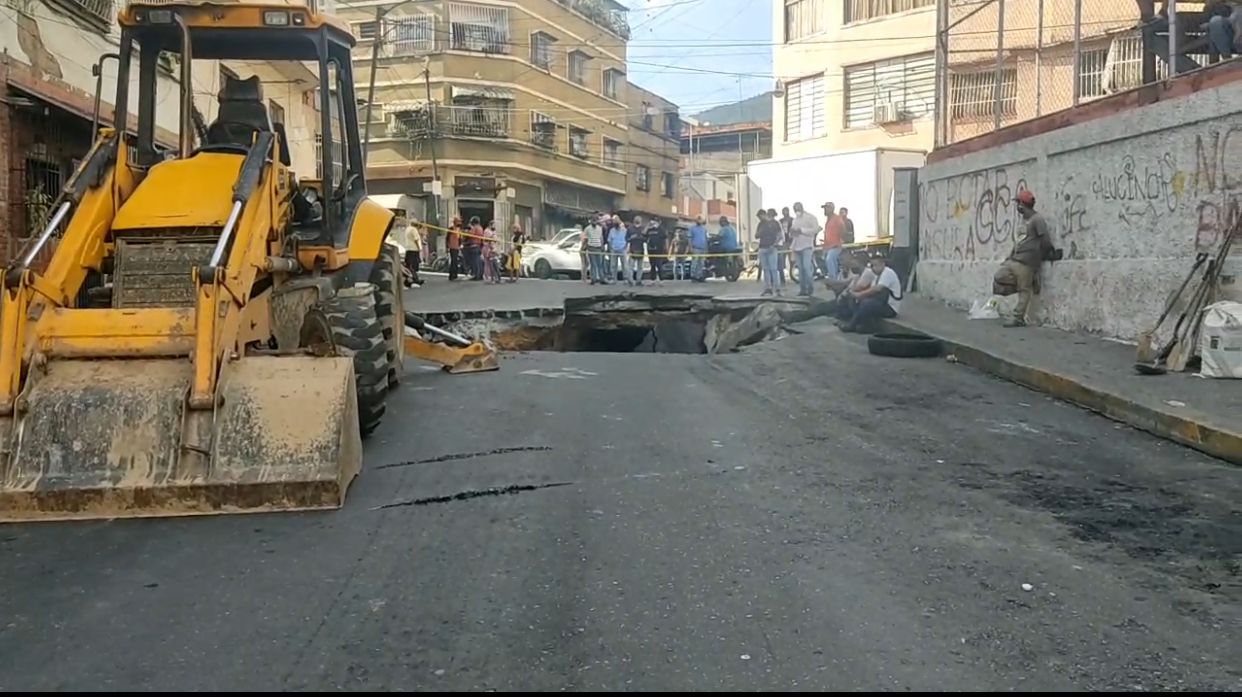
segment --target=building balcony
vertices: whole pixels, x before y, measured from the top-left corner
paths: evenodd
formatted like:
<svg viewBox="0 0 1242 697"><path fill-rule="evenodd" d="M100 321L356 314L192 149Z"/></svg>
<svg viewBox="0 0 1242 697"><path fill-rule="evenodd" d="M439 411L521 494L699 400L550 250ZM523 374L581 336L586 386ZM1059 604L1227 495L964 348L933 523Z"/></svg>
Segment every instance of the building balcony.
<svg viewBox="0 0 1242 697"><path fill-rule="evenodd" d="M454 105L435 105L430 108L423 106L417 109L393 113L389 127L389 135L406 137L416 140L428 139L436 136L449 137L506 139L513 136L513 110L505 103L494 104Z"/></svg>
<svg viewBox="0 0 1242 697"><path fill-rule="evenodd" d="M609 0L556 0L557 3L567 8L603 29L625 40L629 40L631 33L629 25L626 19L625 8L617 3Z"/></svg>

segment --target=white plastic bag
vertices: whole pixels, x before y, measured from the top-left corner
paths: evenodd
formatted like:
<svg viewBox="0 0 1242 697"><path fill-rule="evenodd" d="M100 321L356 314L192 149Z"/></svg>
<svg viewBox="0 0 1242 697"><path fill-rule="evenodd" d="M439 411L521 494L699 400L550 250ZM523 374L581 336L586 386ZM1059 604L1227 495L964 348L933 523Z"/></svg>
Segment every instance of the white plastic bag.
<svg viewBox="0 0 1242 697"><path fill-rule="evenodd" d="M994 296L985 301L975 301L969 313L969 318L973 320L977 320L1000 319L999 309L998 311L999 299Z"/></svg>
<svg viewBox="0 0 1242 697"><path fill-rule="evenodd" d="M1199 351L1201 358L1201 376L1212 378L1242 378L1242 302L1222 301L1210 305L1204 309L1201 322Z"/></svg>

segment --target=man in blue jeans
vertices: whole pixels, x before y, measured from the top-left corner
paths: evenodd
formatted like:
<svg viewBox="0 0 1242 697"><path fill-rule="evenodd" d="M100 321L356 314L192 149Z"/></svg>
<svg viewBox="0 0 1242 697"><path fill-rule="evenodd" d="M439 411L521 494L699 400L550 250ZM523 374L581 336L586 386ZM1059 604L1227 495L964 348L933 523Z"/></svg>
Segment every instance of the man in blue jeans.
<svg viewBox="0 0 1242 697"><path fill-rule="evenodd" d="M708 252L708 233L705 225L706 219L700 214L696 219L696 223L689 230L690 249L692 256L690 277L693 282L705 282L704 269L705 256Z"/></svg>
<svg viewBox="0 0 1242 697"><path fill-rule="evenodd" d="M807 297L812 296L814 289L814 249L815 239L820 229L819 223L815 216L804 209L801 202L796 202L794 206L795 216L791 227L792 233L791 249L797 259L799 274L800 296Z"/></svg>
<svg viewBox="0 0 1242 697"><path fill-rule="evenodd" d="M775 220L769 212L760 209L758 213L759 222L756 233L759 250L759 260L763 278L764 288L762 295L767 296L775 294L781 295L781 285L778 285L779 267L779 251L778 246L783 234L780 223Z"/></svg>

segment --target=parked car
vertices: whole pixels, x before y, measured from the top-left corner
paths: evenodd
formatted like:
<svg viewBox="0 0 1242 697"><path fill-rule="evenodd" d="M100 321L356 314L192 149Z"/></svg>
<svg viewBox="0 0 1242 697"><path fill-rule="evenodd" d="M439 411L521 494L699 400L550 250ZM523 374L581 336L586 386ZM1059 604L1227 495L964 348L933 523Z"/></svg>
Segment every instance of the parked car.
<svg viewBox="0 0 1242 697"><path fill-rule="evenodd" d="M581 278L581 264L579 248L582 231L574 229L570 234L560 238L559 242L552 246L542 245L532 248L524 248L522 256L523 275L544 279L549 279L559 275L567 275L573 278Z"/></svg>
<svg viewBox="0 0 1242 697"><path fill-rule="evenodd" d="M554 248L572 236L581 233L580 229L576 228L563 228L556 233L550 240L545 240L527 241L524 245L524 254L532 253L538 250L545 249Z"/></svg>

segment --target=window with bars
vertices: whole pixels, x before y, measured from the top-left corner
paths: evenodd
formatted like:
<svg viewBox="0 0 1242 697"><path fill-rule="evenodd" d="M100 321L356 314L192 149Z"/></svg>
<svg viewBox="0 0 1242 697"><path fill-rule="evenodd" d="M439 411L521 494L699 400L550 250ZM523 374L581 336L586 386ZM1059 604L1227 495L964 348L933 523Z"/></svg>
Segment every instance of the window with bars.
<svg viewBox="0 0 1242 697"><path fill-rule="evenodd" d="M951 73L950 78L950 118L992 118L996 110L996 72L992 68L975 72L961 73ZM1000 83L1000 113L1003 117L1017 114L1017 68L1005 68L1001 70Z"/></svg>
<svg viewBox="0 0 1242 697"><path fill-rule="evenodd" d="M603 94L607 97L613 99L620 99L621 86L624 81L624 73L614 69L608 69L603 71Z"/></svg>
<svg viewBox="0 0 1242 697"><path fill-rule="evenodd" d="M844 22L848 23L862 21L922 8L934 8L937 0L844 0Z"/></svg>
<svg viewBox="0 0 1242 697"><path fill-rule="evenodd" d="M552 62L552 49L553 45L556 41L555 37L543 32L536 32L531 35L531 52L530 59L532 64L544 70L550 70Z"/></svg>
<svg viewBox="0 0 1242 697"><path fill-rule="evenodd" d="M431 15L419 15L385 19L384 47L388 55L401 56L424 54L434 51L435 17Z"/></svg>
<svg viewBox="0 0 1242 697"><path fill-rule="evenodd" d="M1113 37L1109 45L1103 69L1102 88L1104 94L1116 93L1137 87L1142 84L1142 30L1118 34ZM1156 60L1156 80L1165 80L1168 76L1168 62L1161 60ZM1201 64L1207 64L1207 56L1192 53L1187 55Z"/></svg>
<svg viewBox="0 0 1242 697"><path fill-rule="evenodd" d="M789 142L810 139L823 136L826 132L824 89L824 75L820 74L791 82L786 86L785 107L785 141Z"/></svg>
<svg viewBox="0 0 1242 697"><path fill-rule="evenodd" d="M585 158L589 157L589 153L588 140L590 132L584 129L574 128L570 128L569 137L570 154L575 157L581 158Z"/></svg>
<svg viewBox="0 0 1242 697"><path fill-rule="evenodd" d="M650 168L642 164L636 166L635 173L635 188L640 191L650 191Z"/></svg>
<svg viewBox="0 0 1242 697"><path fill-rule="evenodd" d="M379 34L379 25L375 20L359 22L353 23L353 30L356 37L360 40L374 40Z"/></svg>
<svg viewBox="0 0 1242 697"><path fill-rule="evenodd" d="M845 91L845 128L852 128L872 126L876 115L877 106L891 104L895 106L901 118L914 118L932 113L935 94L935 54L922 54L848 67L844 69Z"/></svg>
<svg viewBox="0 0 1242 697"><path fill-rule="evenodd" d="M61 0L60 6L73 12L92 28L99 29L106 29L114 23L116 15L113 0Z"/></svg>
<svg viewBox="0 0 1242 697"><path fill-rule="evenodd" d="M586 68L589 56L581 51L571 51L568 56L568 63L567 70L569 79L577 84L584 85L586 80Z"/></svg>
<svg viewBox="0 0 1242 697"><path fill-rule="evenodd" d="M673 198L675 194L675 174L668 172L662 172L662 196L666 198Z"/></svg>
<svg viewBox="0 0 1242 697"><path fill-rule="evenodd" d="M450 2L449 8L451 45L453 49L458 50L492 53L508 53L511 45L510 36L508 7L503 7L457 2Z"/></svg>
<svg viewBox="0 0 1242 697"><path fill-rule="evenodd" d="M1081 51L1079 61L1079 71L1078 78L1079 94L1082 99L1089 99L1101 97L1106 94L1105 79L1109 49L1107 45Z"/></svg>
<svg viewBox="0 0 1242 697"><path fill-rule="evenodd" d="M509 136L512 105L508 100L474 97L454 98L450 111L450 122L453 133L457 135L488 138L501 138Z"/></svg>
<svg viewBox="0 0 1242 697"><path fill-rule="evenodd" d="M556 132L557 128L556 124L549 116L533 111L531 125L531 141L534 145L553 151L557 150Z"/></svg>
<svg viewBox="0 0 1242 697"><path fill-rule="evenodd" d="M284 125L286 124L285 115L285 109L280 103L275 100L269 100L269 113L271 123Z"/></svg>
<svg viewBox="0 0 1242 697"><path fill-rule="evenodd" d="M617 168L621 168L621 151L622 143L605 138L603 142L603 163L610 167Z"/></svg>
<svg viewBox="0 0 1242 697"><path fill-rule="evenodd" d="M791 42L820 33L826 29L826 13L828 0L785 0L784 14L785 24L785 42Z"/></svg>

